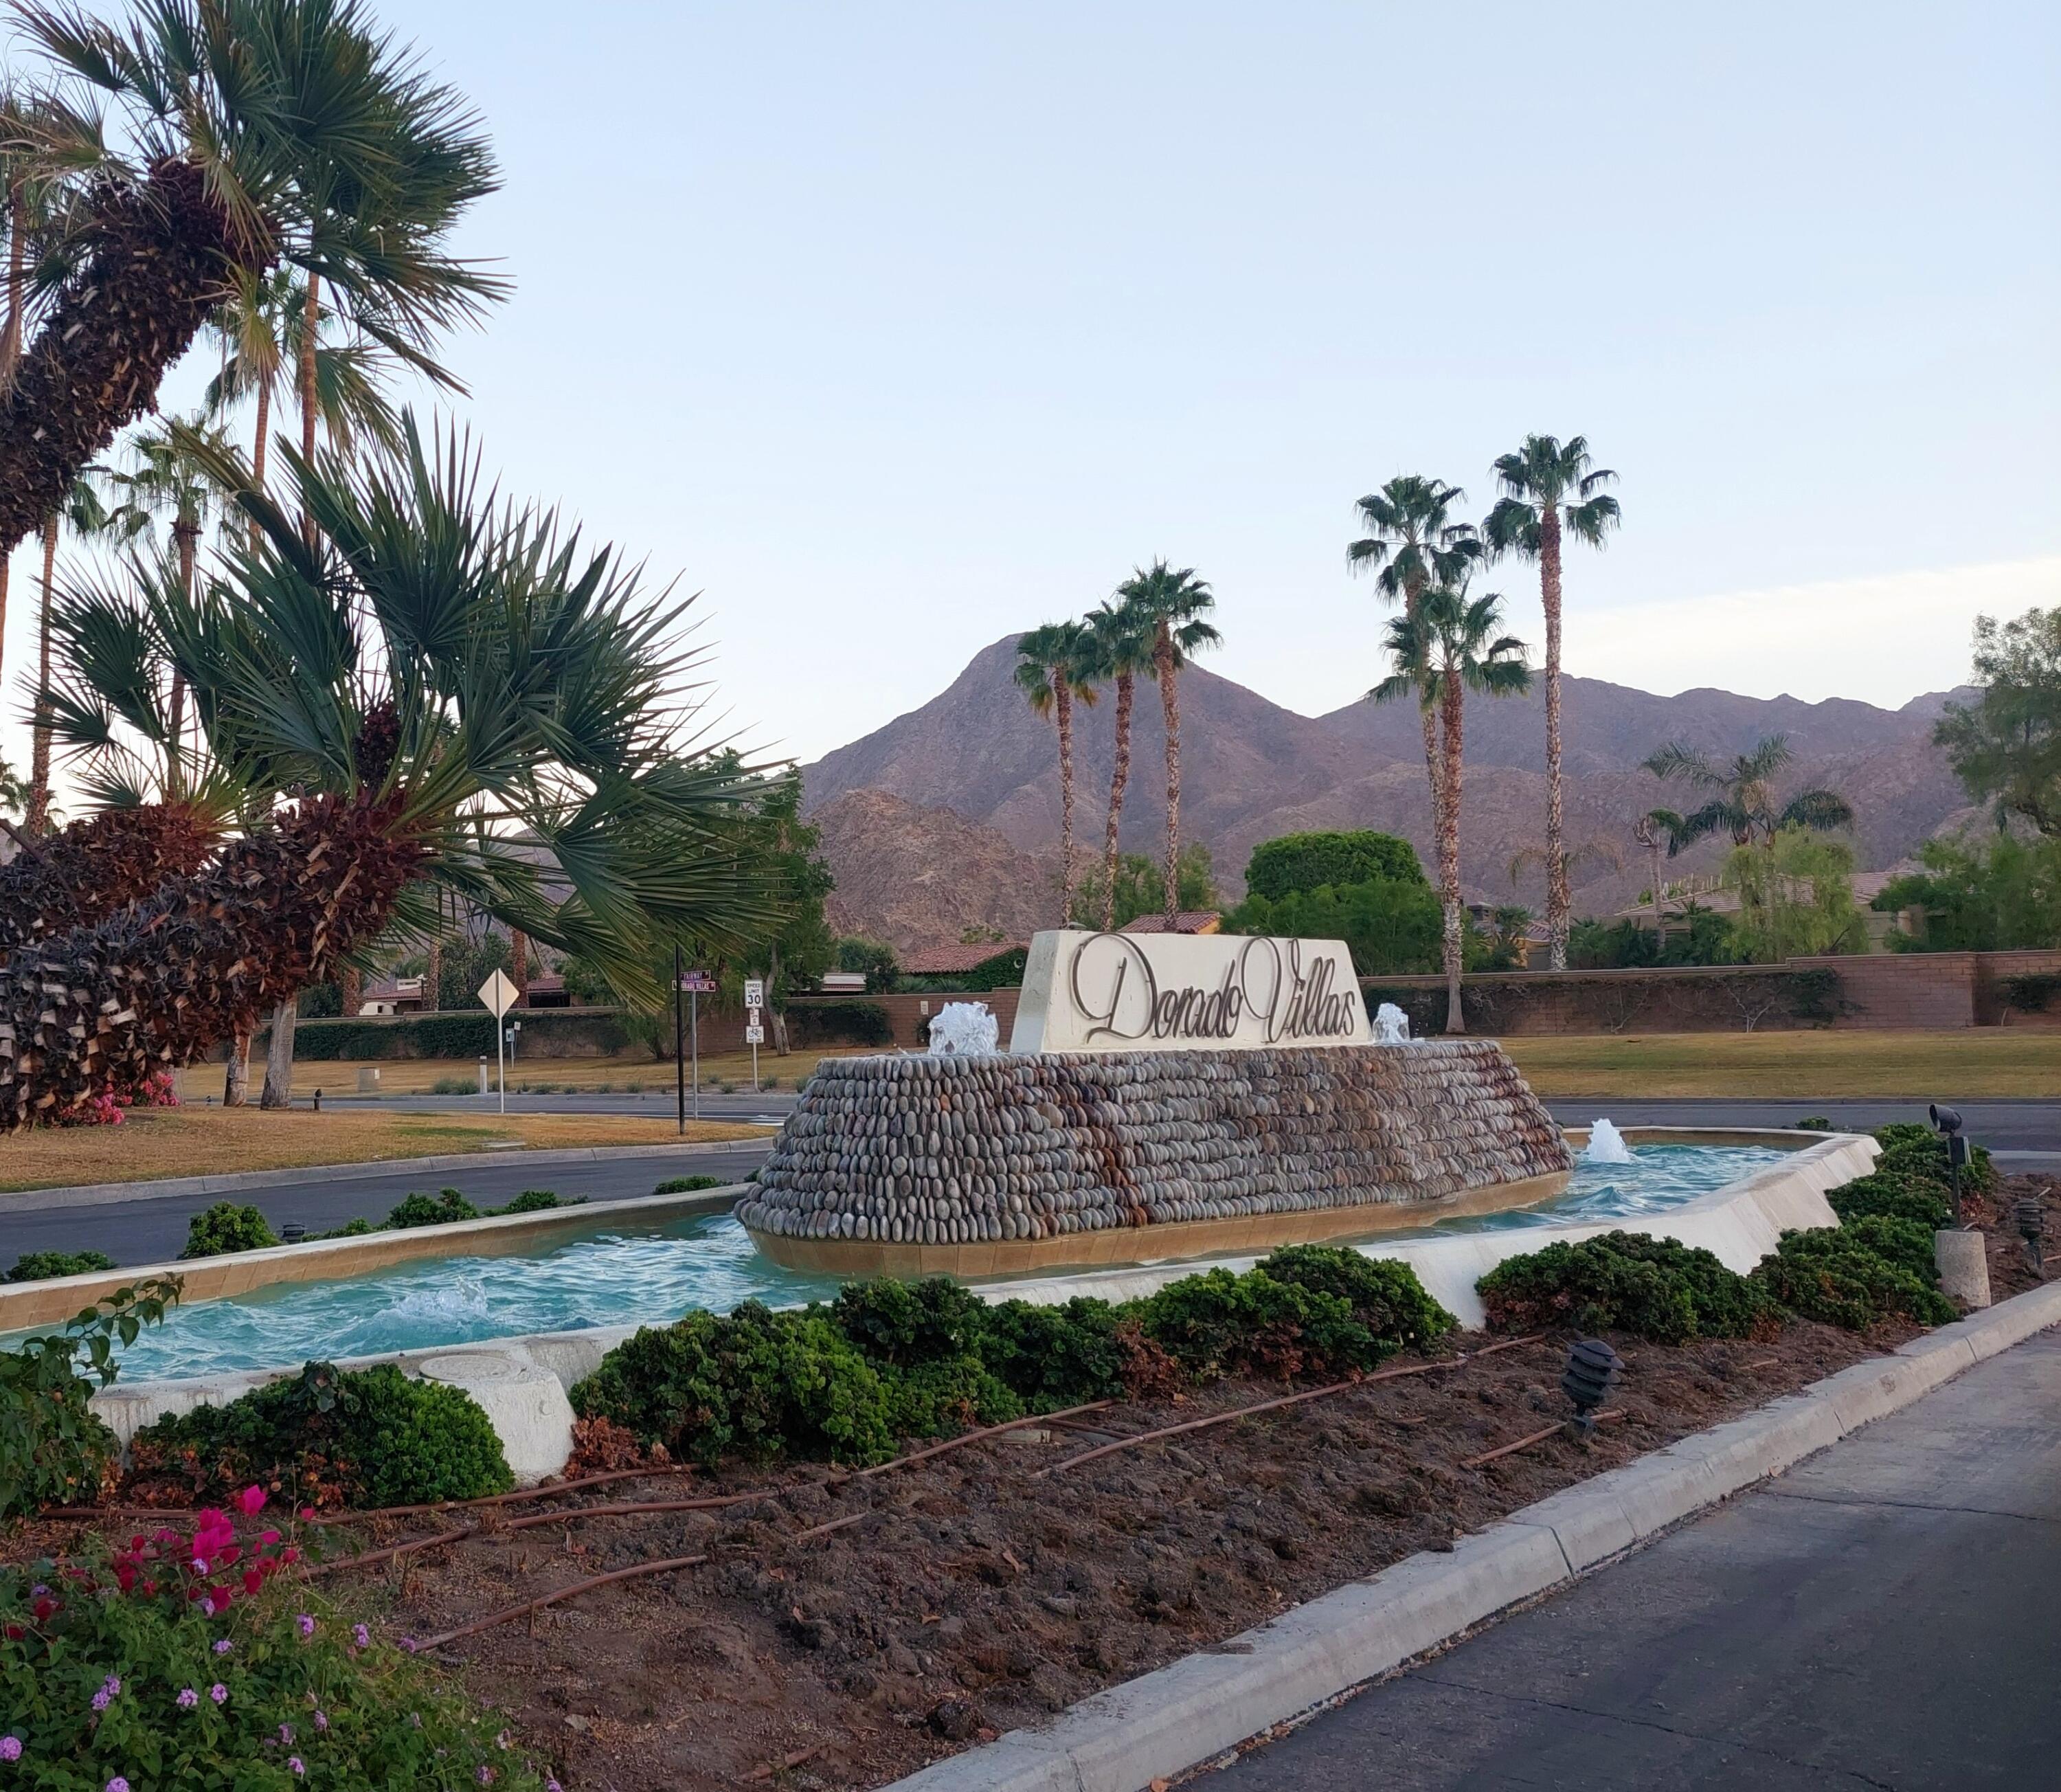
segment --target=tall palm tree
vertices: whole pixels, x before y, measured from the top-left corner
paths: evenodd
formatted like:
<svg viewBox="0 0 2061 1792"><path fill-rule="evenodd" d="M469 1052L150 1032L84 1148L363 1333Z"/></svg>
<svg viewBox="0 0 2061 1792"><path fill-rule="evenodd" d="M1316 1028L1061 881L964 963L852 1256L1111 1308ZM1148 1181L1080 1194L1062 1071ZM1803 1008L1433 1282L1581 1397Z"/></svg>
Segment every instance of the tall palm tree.
<svg viewBox="0 0 2061 1792"><path fill-rule="evenodd" d="M1503 492L1483 525L1487 546L1495 554L1511 552L1539 561L1546 628L1544 673L1547 789L1547 916L1550 969L1565 970L1571 907L1569 873L1564 855L1561 701L1561 662L1563 538L1569 537L1598 548L1621 519L1619 502L1601 489L1617 479L1613 471L1592 467L1586 439L1576 435L1563 443L1549 435L1528 435L1518 451L1498 458L1493 469Z"/></svg>
<svg viewBox="0 0 2061 1792"><path fill-rule="evenodd" d="M33 708L30 796L23 821L24 832L33 836L43 833L48 827L51 793L51 764L55 714L52 697L51 635L57 552L62 533L66 528L82 539L102 534L110 528L112 517L99 492L99 469L90 469L73 481L61 504L44 519L42 529L42 555L38 633L38 674Z"/></svg>
<svg viewBox="0 0 2061 1792"><path fill-rule="evenodd" d="M1460 818L1463 796L1463 762L1465 696L1470 691L1492 696L1516 696L1528 689L1531 675L1523 643L1497 631L1503 627L1502 598L1495 593L1470 600L1463 585L1448 583L1427 588L1420 595L1415 616L1407 613L1391 620L1385 637L1392 674L1370 694L1377 703L1414 695L1421 708L1437 712L1444 798L1438 852L1443 920L1443 955L1448 995L1447 1032L1457 1034L1465 1031L1461 988L1465 925L1460 877Z"/></svg>
<svg viewBox="0 0 2061 1792"><path fill-rule="evenodd" d="M1137 677L1152 667L1153 628L1139 607L1125 601L1110 601L1099 607L1089 617L1088 655L1091 677L1113 684L1115 695L1113 768L1103 852L1102 928L1113 932L1120 819L1130 774L1131 734Z"/></svg>
<svg viewBox="0 0 2061 1792"><path fill-rule="evenodd" d="M160 379L243 278L284 262L305 276L310 324L326 303L361 335L438 379L427 351L442 330L476 317L506 283L448 252L448 236L466 211L498 184L484 132L463 101L378 26L362 0L134 0L120 22L31 0L17 9L22 30L58 70L53 91L7 114L4 134L70 199L38 311L40 326L0 401L0 552L27 535L122 425L153 409ZM100 110L111 102L118 130L103 130Z"/></svg>
<svg viewBox="0 0 2061 1792"><path fill-rule="evenodd" d="M1673 810L1655 808L1635 820L1631 831L1635 843L1648 852L1657 951L1665 949L1666 933L1662 869L1663 845L1670 856L1677 848L1673 843L1679 837L1683 818Z"/></svg>
<svg viewBox="0 0 2061 1792"><path fill-rule="evenodd" d="M1465 499L1462 489L1423 474L1395 475L1375 492L1361 497L1356 507L1365 535L1348 543L1347 555L1349 571L1375 571L1377 591L1388 603L1402 603L1406 619L1414 616L1419 598L1430 587L1463 581L1484 547L1472 524L1454 519L1453 509ZM1435 712L1427 708L1422 712L1423 735L1435 841L1443 828L1443 758Z"/></svg>
<svg viewBox="0 0 2061 1792"><path fill-rule="evenodd" d="M1795 758L1789 737L1780 732L1762 737L1751 750L1720 764L1699 749L1679 742L1666 744L1643 762L1644 768L1664 780L1682 780L1693 789L1711 793L1702 806L1684 816L1673 816L1667 829L1670 857L1701 839L1723 832L1737 845L1771 844L1775 833L1791 827L1828 832L1851 824L1855 812L1844 797L1826 788L1807 788L1783 802L1775 794L1772 781Z"/></svg>
<svg viewBox="0 0 2061 1792"><path fill-rule="evenodd" d="M686 932L741 949L770 922L761 884L737 858L735 816L748 788L734 762L694 748L685 702L696 658L677 644L685 603L651 601L612 550L586 550L549 514L499 504L482 488L477 457L456 443L426 447L409 417L398 464L295 463L300 509L316 518L320 544L311 549L288 512L251 489L238 463L219 456L214 469L264 530L261 550L234 549L226 575L186 598L169 583L154 595L154 621L186 677L213 755L297 796L222 850L213 864L106 920L59 936L0 972L0 1021L17 1049L0 1062L0 1131L66 1115L114 1080L182 1064L314 980L391 926L418 932L432 887L461 892L503 924L592 962L615 987L655 1001L659 941Z"/></svg>
<svg viewBox="0 0 2061 1792"><path fill-rule="evenodd" d="M1052 716L1057 736L1061 799L1062 869L1061 927L1071 925L1076 872L1073 821L1074 800L1073 705L1077 701L1091 706L1096 700L1096 688L1091 676L1093 664L1089 625L1077 620L1043 624L1019 637L1014 680L1035 714Z"/></svg>
<svg viewBox="0 0 2061 1792"><path fill-rule="evenodd" d="M1165 925L1171 932L1178 913L1181 774L1178 676L1195 652L1220 643L1221 634L1203 617L1215 606L1214 595L1207 583L1196 577L1193 568L1173 569L1161 558L1147 569L1138 569L1117 591L1120 603L1135 608L1151 635L1151 663L1159 685L1163 707L1167 769L1167 840L1163 877Z"/></svg>

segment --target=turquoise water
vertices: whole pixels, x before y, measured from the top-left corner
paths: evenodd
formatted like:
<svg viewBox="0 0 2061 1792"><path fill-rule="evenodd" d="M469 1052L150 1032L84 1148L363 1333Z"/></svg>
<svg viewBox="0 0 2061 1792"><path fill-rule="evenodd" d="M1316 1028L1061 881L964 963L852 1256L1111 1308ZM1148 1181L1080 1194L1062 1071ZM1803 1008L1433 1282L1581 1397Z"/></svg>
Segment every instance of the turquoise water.
<svg viewBox="0 0 2061 1792"><path fill-rule="evenodd" d="M714 1215L652 1228L566 1233L536 1256L426 1259L348 1281L286 1285L272 1290L177 1309L122 1356L126 1381L238 1371L549 1331L668 1321L696 1306L723 1312L751 1297L778 1305L829 1297L838 1283L782 1269L758 1254L742 1228L727 1217ZM1543 1208L1447 1221L1413 1235L1603 1220L1636 1220L1721 1186L1784 1155L1763 1147L1635 1147L1631 1165L1579 1165L1563 1197Z"/></svg>

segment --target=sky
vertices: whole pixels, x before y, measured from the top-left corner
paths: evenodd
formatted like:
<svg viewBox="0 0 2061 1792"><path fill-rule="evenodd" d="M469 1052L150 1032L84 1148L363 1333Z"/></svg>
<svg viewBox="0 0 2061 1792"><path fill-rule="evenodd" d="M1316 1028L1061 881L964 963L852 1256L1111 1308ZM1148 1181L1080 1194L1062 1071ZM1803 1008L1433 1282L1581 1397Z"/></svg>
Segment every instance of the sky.
<svg viewBox="0 0 2061 1792"><path fill-rule="evenodd" d="M1667 692L1697 686L1896 704L1963 679L1971 618L2061 599L2061 8L2047 3L1730 5L1725 7L1147 4L545 6L522 0L376 0L377 12L480 108L506 182L466 223L462 247L513 277L514 299L447 351L470 395L453 406L509 489L547 499L698 599L716 712L765 749L810 759L928 699L996 636L1099 603L1133 565L1163 555L1210 580L1224 639L1212 667L1307 714L1353 701L1379 680L1379 603L1344 567L1356 496L1406 470L1458 483L1475 514L1493 502L1490 462L1531 431L1583 435L1620 478L1621 532L1567 569L1567 669ZM0 751L20 764L34 560L16 559ZM1535 570L1508 563L1493 571L1519 635L1540 639ZM190 403L206 370L193 360L166 383L167 403Z"/></svg>

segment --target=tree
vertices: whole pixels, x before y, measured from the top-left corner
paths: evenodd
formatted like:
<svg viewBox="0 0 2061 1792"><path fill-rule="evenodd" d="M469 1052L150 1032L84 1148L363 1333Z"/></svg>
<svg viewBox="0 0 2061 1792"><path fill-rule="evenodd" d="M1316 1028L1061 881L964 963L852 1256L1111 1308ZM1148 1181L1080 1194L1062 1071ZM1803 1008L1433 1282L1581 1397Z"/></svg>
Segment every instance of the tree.
<svg viewBox="0 0 2061 1792"><path fill-rule="evenodd" d="M1979 692L1973 704L1948 704L1933 734L1972 796L1992 803L1999 817L2019 816L2048 836L2061 836L2061 606L2051 610L2033 609L2007 623L1979 615L1974 628L1974 675Z"/></svg>
<svg viewBox="0 0 2061 1792"><path fill-rule="evenodd" d="M765 980L774 1049L782 1057L790 1052L785 1008L790 994L814 988L838 957L836 944L827 922L824 904L835 883L827 865L818 856L819 831L801 819L802 782L798 772L789 772L765 782L757 795L747 830L752 842L748 856L764 880L770 912L777 918L746 952L742 967Z"/></svg>
<svg viewBox="0 0 2061 1792"><path fill-rule="evenodd" d="M1600 549L1607 533L1621 520L1619 502L1600 489L1617 479L1613 471L1592 467L1585 437L1576 435L1563 443L1549 435L1527 435L1519 451L1499 457L1493 467L1503 493L1485 523L1483 534L1492 554L1513 553L1539 562L1546 633L1544 675L1547 795L1547 835L1549 968L1565 969L1571 908L1570 876L1563 852L1561 713L1562 551L1565 535Z"/></svg>
<svg viewBox="0 0 2061 1792"><path fill-rule="evenodd" d="M1036 714L1053 716L1057 735L1061 792L1062 917L1071 915L1076 876L1073 823L1074 797L1073 706L1076 700L1091 706L1096 701L1094 644L1089 624L1077 621L1047 623L1019 638L1015 681Z"/></svg>
<svg viewBox="0 0 2061 1792"><path fill-rule="evenodd" d="M1121 928L1141 916L1163 912L1164 868L1141 854L1121 854L1114 885L1106 883L1102 867L1090 871L1075 893L1071 924L1082 928ZM1218 910L1223 900L1215 884L1213 863L1207 847L1192 841L1182 849L1177 890L1179 909L1193 912Z"/></svg>
<svg viewBox="0 0 2061 1792"><path fill-rule="evenodd" d="M1416 849L1406 839L1371 830L1302 832L1276 837L1256 845L1247 863L1246 882L1247 892L1275 900L1291 892L1312 891L1325 884L1339 888L1377 880L1411 883L1429 888Z"/></svg>
<svg viewBox="0 0 2061 1792"><path fill-rule="evenodd" d="M863 974L868 993L882 994L894 992L902 975L894 948L884 942L861 936L841 936L834 941L835 963L838 970Z"/></svg>
<svg viewBox="0 0 2061 1792"><path fill-rule="evenodd" d="M1650 812L1663 821L1671 857L1701 839L1728 833L1735 846L1769 845L1784 828L1831 832L1851 824L1854 811L1844 798L1828 789L1814 787L1781 801L1774 792L1773 780L1794 760L1787 735L1780 732L1762 737L1751 750L1720 764L1699 749L1676 741L1659 749L1642 763L1644 768L1663 780L1682 780L1695 790L1711 792L1707 802L1685 816L1666 810Z"/></svg>
<svg viewBox="0 0 2061 1792"><path fill-rule="evenodd" d="M1763 847L1737 846L1727 862L1725 880L1738 890L1741 906L1734 931L1736 941L1750 962L1776 963L1794 957L1865 952L1867 943L1866 926L1851 894L1852 853L1842 844L1818 838L1803 827L1780 828Z"/></svg>
<svg viewBox="0 0 2061 1792"><path fill-rule="evenodd" d="M1359 882L1288 889L1275 896L1252 892L1223 919L1223 932L1235 934L1340 940L1347 945L1357 973L1363 976L1419 974L1435 968L1440 959L1442 924L1441 903L1419 872L1413 879L1371 877Z"/></svg>
<svg viewBox="0 0 2061 1792"><path fill-rule="evenodd" d="M1918 852L1923 870L1895 877L1873 899L1872 908L1893 915L1915 908L1922 918L1915 935L1893 931L1887 938L1891 950L1914 952L2051 949L2061 946L2061 838L2043 836L2027 841L2000 832L1979 844L1937 839L1925 842Z"/></svg>
<svg viewBox="0 0 2061 1792"><path fill-rule="evenodd" d="M1459 822L1463 797L1463 764L1465 695L1470 690L1491 696L1519 695L1528 688L1531 676L1523 642L1497 632L1502 626L1502 599L1495 593L1470 600L1463 587L1448 584L1429 588L1420 595L1415 616L1407 613L1391 621L1386 639L1392 674L1370 694L1376 702L1410 696L1438 714L1443 804L1439 844L1440 888L1443 912L1443 960L1447 982L1447 1033L1464 1032L1461 990L1466 926L1459 872Z"/></svg>
<svg viewBox="0 0 2061 1792"><path fill-rule="evenodd" d="M467 106L375 24L360 0L134 0L127 22L104 21L71 8L22 8L21 28L58 71L54 90L10 112L7 133L38 186L55 191L35 339L21 355L0 406L0 553L24 538L124 424L153 408L160 379L241 283L284 262L304 276L310 321L326 301L362 336L439 379L427 349L444 329L477 317L506 283L448 254L448 236L466 210L498 183L485 138ZM105 129L101 110L111 103L116 129Z"/></svg>
<svg viewBox="0 0 2061 1792"><path fill-rule="evenodd" d="M98 491L97 468L74 480L61 504L43 519L39 617L38 682L33 706L30 786L23 827L30 836L41 835L48 827L51 796L51 763L55 716L52 696L51 635L56 557L62 530L67 527L78 536L88 537L103 533L110 526L110 515Z"/></svg>
<svg viewBox="0 0 2061 1792"><path fill-rule="evenodd" d="M1127 605L1135 606L1151 635L1151 662L1158 682L1163 707L1167 772L1167 840L1164 864L1164 920L1170 930L1176 922L1180 856L1179 824L1181 792L1180 733L1178 677L1196 651L1220 643L1221 634L1203 617L1215 606L1213 592L1190 568L1174 570L1161 558L1148 569L1135 569L1132 577L1119 587L1118 596Z"/></svg>
<svg viewBox="0 0 2061 1792"><path fill-rule="evenodd" d="M1453 519L1453 509L1465 500L1462 489L1423 475L1396 475L1377 491L1359 499L1357 507L1361 524L1368 533L1347 545L1348 571L1375 571L1377 591L1390 603L1402 603L1406 621L1413 619L1422 594L1432 587L1463 583L1484 553L1484 546L1472 524ZM1435 712L1427 708L1420 712L1435 841L1443 835L1444 822L1443 761Z"/></svg>
<svg viewBox="0 0 2061 1792"><path fill-rule="evenodd" d="M1125 601L1103 603L1088 618L1089 635L1084 647L1090 677L1095 682L1113 682L1115 689L1115 732L1112 778L1106 829L1101 888L1103 898L1102 925L1106 932L1117 925L1114 908L1118 867L1119 824L1130 770L1131 733L1136 678L1152 665L1153 631L1140 608Z"/></svg>
<svg viewBox="0 0 2061 1792"><path fill-rule="evenodd" d="M560 952L579 951L630 988L644 988L658 941L690 932L742 944L764 924L764 891L734 850L734 818L749 796L734 765L682 749L694 657L677 644L686 604L651 601L612 549L588 550L549 512L498 502L482 487L478 455L455 441L426 446L409 416L398 463L354 466L334 455L294 466L301 508L319 525L317 546L225 455L214 469L264 531L261 550L234 547L226 571L190 596L158 591L159 627L187 682L210 750L225 765L261 767L269 788L304 792L258 820L206 867L104 921L57 936L0 971L0 1017L18 1049L0 1064L0 1129L66 1116L106 1087L182 1064L330 972L390 928L418 934L430 890L440 884Z"/></svg>

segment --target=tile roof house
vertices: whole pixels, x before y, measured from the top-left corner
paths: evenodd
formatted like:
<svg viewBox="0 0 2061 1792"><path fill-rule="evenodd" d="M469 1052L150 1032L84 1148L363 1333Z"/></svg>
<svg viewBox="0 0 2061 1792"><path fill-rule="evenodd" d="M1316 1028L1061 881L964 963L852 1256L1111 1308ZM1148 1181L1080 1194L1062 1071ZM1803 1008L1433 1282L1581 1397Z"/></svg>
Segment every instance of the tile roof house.
<svg viewBox="0 0 2061 1792"><path fill-rule="evenodd" d="M906 976L933 977L966 975L1006 952L1027 951L1027 941L1008 940L955 944L922 949L906 955L900 960L899 969Z"/></svg>
<svg viewBox="0 0 2061 1792"><path fill-rule="evenodd" d="M1172 932L1187 935L1212 935L1220 931L1223 916L1219 911L1179 911L1170 928L1163 913L1157 912L1140 916L1125 924L1119 931L1128 934Z"/></svg>

